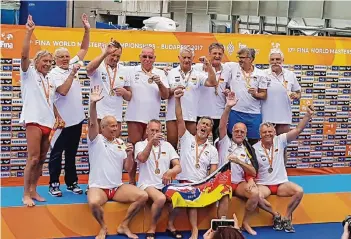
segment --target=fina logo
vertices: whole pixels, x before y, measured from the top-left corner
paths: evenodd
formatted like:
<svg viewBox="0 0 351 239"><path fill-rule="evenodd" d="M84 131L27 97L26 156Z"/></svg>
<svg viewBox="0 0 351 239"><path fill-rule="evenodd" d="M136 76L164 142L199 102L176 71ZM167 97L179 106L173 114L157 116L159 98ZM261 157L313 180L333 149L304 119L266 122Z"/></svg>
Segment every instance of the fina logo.
<svg viewBox="0 0 351 239"><path fill-rule="evenodd" d="M228 55L232 55L235 50L235 48L232 42L230 42L227 46L227 52L230 54Z"/></svg>
<svg viewBox="0 0 351 239"><path fill-rule="evenodd" d="M0 44L0 48L9 49L13 49L13 43L11 42L7 42L13 40L13 35L11 33L7 34L6 33L2 33L1 36Z"/></svg>

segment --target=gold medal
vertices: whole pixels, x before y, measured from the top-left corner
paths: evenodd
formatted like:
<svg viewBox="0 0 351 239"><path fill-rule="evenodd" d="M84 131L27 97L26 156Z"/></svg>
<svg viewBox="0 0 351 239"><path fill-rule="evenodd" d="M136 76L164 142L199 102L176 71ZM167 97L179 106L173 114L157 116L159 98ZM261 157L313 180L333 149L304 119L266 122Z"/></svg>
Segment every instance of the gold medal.
<svg viewBox="0 0 351 239"><path fill-rule="evenodd" d="M148 79L148 83L151 84L153 83L153 78L152 77Z"/></svg>
<svg viewBox="0 0 351 239"><path fill-rule="evenodd" d="M268 173L272 173L273 172L273 168L271 166L268 170Z"/></svg>
<svg viewBox="0 0 351 239"><path fill-rule="evenodd" d="M155 171L156 176L157 175L160 174L160 169L156 168Z"/></svg>
<svg viewBox="0 0 351 239"><path fill-rule="evenodd" d="M112 88L110 91L110 96L115 96L115 92Z"/></svg>
<svg viewBox="0 0 351 239"><path fill-rule="evenodd" d="M198 169L200 168L200 164L198 163L194 166Z"/></svg>

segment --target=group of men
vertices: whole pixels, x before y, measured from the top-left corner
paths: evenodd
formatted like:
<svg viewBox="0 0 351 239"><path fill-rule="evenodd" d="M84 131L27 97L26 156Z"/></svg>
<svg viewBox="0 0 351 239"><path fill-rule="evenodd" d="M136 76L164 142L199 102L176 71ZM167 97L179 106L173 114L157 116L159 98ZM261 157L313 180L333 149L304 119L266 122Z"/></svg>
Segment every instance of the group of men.
<svg viewBox="0 0 351 239"><path fill-rule="evenodd" d="M88 202L94 216L102 228L96 238L106 238L107 229L103 216L103 205L109 200L131 204L123 221L116 231L131 238L138 238L128 227L130 221L149 199L151 203L151 223L146 235L148 239L155 238L156 225L167 200L161 189L176 178L180 183L199 182L227 162L231 161L231 169L233 194L247 199L242 229L253 235L257 233L249 226L249 218L257 206L273 215L273 229L294 232L292 224L292 214L302 199L303 191L301 187L289 181L285 167L285 150L289 142L295 140L312 117L314 107L308 107L304 116L295 129L290 130L291 118L290 100L300 98L300 87L293 73L282 68L284 56L278 48L272 49L269 56L270 68L266 71L258 70L253 64L255 53L254 49L244 48L238 51L238 62L221 63L226 50L221 43L214 43L209 46L209 55L200 58L200 63L193 65L194 51L190 48L181 48L179 55L179 66L170 70L153 67L156 58L155 49L145 46L139 55L140 66L124 66L119 63L123 51L120 43L112 40L98 57L89 62L86 68L91 87L88 130L89 161L90 165ZM56 97L53 103L56 119L62 130L52 149L49 163L50 177L49 193L54 196L62 196L58 179L61 169L62 154L65 150L65 180L68 190L78 194L83 193L77 182L75 167L75 156L78 147L84 115L81 94L81 88L77 72L89 46L89 24L84 14L82 18L85 32L80 51L72 58L68 50L63 48L57 49L54 55L56 66L45 76L48 81L53 83ZM274 211L266 198L273 194L285 197L292 197L284 217ZM167 230L173 238L182 238L182 234L175 229L174 222L179 209L170 207L170 212ZM197 217L197 208L187 209L192 231L191 239L198 238ZM161 100L168 100L166 119L167 137L163 133L159 117ZM124 100L129 101L124 119L128 127L128 143L124 142L120 137ZM218 217L225 216L229 206L229 197L223 197L218 204ZM33 205L30 197L35 200L31 193L25 193L23 203L29 206ZM122 184L122 170L129 171L129 184ZM28 17L27 31L34 31L34 22ZM135 180L137 164L139 167L139 178L137 184ZM26 37L23 52L27 49L28 39ZM214 145L208 140L212 133ZM24 77L27 69L22 68ZM25 116L26 124L31 122ZM46 94L44 86L41 94Z"/></svg>

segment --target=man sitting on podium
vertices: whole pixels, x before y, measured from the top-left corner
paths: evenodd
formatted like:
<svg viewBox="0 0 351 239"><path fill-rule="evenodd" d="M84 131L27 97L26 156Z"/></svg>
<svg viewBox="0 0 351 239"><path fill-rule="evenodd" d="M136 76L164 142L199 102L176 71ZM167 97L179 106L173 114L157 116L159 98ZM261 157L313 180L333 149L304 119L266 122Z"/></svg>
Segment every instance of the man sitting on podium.
<svg viewBox="0 0 351 239"><path fill-rule="evenodd" d="M258 186L260 194L259 207L268 212L273 216L273 230L284 230L287 232L296 232L292 225L292 214L302 200L303 194L303 189L298 185L292 182L289 182L284 162L284 150L290 142L296 139L306 126L313 114L313 106L307 106L305 115L296 128L289 131L278 136L276 136L276 132L273 124L267 122L260 125L260 134L261 140L253 146L256 154L259 165L259 168L256 183ZM265 199L270 195L276 195L282 197L292 197L286 211L285 217L282 218L278 212L274 212L270 203Z"/></svg>
<svg viewBox="0 0 351 239"><path fill-rule="evenodd" d="M93 87L90 97L90 117L88 137L89 156L90 168L89 180L88 203L95 218L101 226L97 239L104 239L107 234L107 228L103 216L104 212L102 206L109 200L116 201L122 203L131 203L128 209L125 217L117 229L117 233L124 234L130 238L136 239L139 237L132 233L129 228L129 222L145 204L148 199L147 193L141 190L134 185L122 183L122 175L123 169L130 171L134 162L133 159L133 144L124 144L123 140L116 137L119 133L118 123L114 116L105 116L101 121L101 134L99 134L99 128L96 107L96 103L104 97L100 95L102 91L98 85Z"/></svg>

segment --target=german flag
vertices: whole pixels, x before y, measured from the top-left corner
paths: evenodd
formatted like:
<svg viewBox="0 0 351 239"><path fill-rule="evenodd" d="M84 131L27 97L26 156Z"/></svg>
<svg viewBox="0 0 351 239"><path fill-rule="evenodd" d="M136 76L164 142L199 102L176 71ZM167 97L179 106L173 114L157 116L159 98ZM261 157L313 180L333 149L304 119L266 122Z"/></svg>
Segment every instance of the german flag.
<svg viewBox="0 0 351 239"><path fill-rule="evenodd" d="M169 200L171 200L174 208L179 207L192 207L196 208L201 207L205 207L219 200L224 196L229 195L230 199L232 195L231 178L231 169L229 161L202 181L196 183L176 184L170 184L163 188L163 192Z"/></svg>

